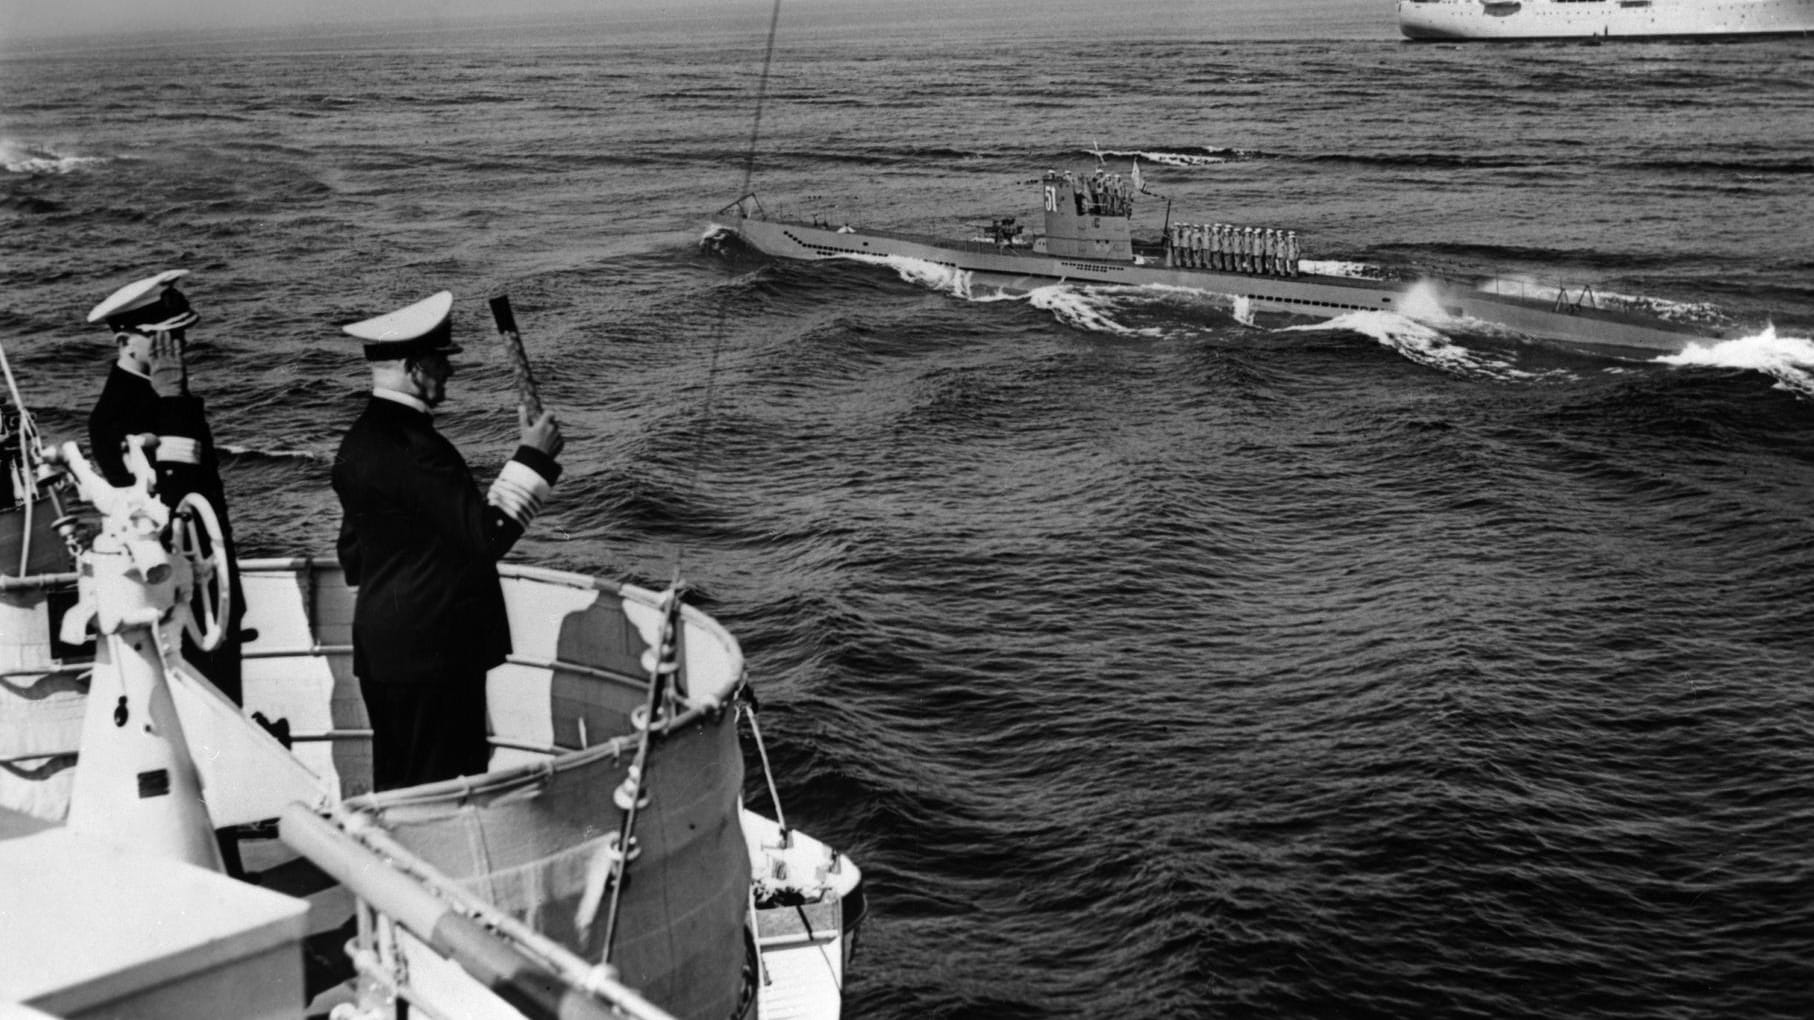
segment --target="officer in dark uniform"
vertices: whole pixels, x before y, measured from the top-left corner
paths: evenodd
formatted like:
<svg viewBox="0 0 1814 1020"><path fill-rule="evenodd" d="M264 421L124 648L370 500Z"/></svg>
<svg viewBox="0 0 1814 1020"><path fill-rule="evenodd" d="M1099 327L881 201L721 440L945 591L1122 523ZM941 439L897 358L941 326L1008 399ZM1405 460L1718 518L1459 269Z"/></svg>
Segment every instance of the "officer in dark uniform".
<svg viewBox="0 0 1814 1020"><path fill-rule="evenodd" d="M485 674L507 657L512 647L496 563L523 534L561 473L556 459L564 441L550 412L531 422L519 407L521 444L487 492L481 493L460 453L433 426L431 411L444 400L446 380L455 372L448 356L462 351L451 339L451 294L444 291L408 307L343 328L362 341L373 379L372 397L343 440L332 468L332 483L344 513L337 550L349 584L357 588L353 629L354 666L372 725L374 786L383 790L484 772L490 763L485 700Z"/></svg>
<svg viewBox="0 0 1814 1020"><path fill-rule="evenodd" d="M173 509L188 493L198 493L208 500L220 523L226 562L229 608L223 641L212 651L201 651L184 634L183 657L237 704L242 701L240 644L245 604L235 557L236 549L213 440L201 398L189 392L185 353L187 328L200 320L174 283L189 271L169 270L124 286L94 307L88 316L89 323L104 323L115 337L119 353L89 418L89 444L97 470L115 487L135 483L125 460L125 437L146 432L158 436L155 457L158 496Z"/></svg>

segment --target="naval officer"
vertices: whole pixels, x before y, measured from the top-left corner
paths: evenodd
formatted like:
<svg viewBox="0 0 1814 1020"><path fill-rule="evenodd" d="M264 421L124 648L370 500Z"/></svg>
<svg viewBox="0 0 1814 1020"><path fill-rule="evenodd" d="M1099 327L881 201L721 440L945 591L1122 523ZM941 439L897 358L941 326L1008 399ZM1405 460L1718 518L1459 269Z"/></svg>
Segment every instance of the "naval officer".
<svg viewBox="0 0 1814 1020"><path fill-rule="evenodd" d="M96 468L110 484L123 487L135 483L125 458L125 440L128 435L151 433L159 438L153 455L159 499L172 509L190 492L202 495L216 513L221 529L227 576L216 582L228 585L229 609L222 642L212 651L201 651L184 632L183 657L235 703L241 702L240 630L245 606L235 555L236 549L212 436L201 398L190 393L186 360L187 329L200 320L174 283L189 271L176 268L121 286L89 312L87 322L101 324L113 334L118 353L89 418L89 443Z"/></svg>
<svg viewBox="0 0 1814 1020"><path fill-rule="evenodd" d="M354 668L371 721L374 787L383 790L484 772L490 762L484 687L487 670L503 662L512 647L496 563L523 534L561 473L556 459L564 443L558 425L547 411L533 422L519 406L520 444L487 492L481 493L460 453L433 426L432 412L445 399L447 379L456 371L449 357L461 351L451 336L451 293L443 291L407 307L343 327L362 342L373 382L370 400L344 437L332 467L332 483L344 513L336 550L349 584L357 588L353 624Z"/></svg>

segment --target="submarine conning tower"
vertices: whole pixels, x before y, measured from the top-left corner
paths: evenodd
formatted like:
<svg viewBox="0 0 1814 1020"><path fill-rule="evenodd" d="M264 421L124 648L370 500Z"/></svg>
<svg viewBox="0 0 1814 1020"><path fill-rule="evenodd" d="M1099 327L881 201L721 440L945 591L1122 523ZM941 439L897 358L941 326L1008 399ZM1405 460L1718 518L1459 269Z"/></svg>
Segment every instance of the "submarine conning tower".
<svg viewBox="0 0 1814 1020"><path fill-rule="evenodd" d="M1043 180L1046 252L1050 255L1130 262L1133 257L1130 234L1134 189L1121 175L1098 170L1087 177L1053 170L1046 172Z"/></svg>

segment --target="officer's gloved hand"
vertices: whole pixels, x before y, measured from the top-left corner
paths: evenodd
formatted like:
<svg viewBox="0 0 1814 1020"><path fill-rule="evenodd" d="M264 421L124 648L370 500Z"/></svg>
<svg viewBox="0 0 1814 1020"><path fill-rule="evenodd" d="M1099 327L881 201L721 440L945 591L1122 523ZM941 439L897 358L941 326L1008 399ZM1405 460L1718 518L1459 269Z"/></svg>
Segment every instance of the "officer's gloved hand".
<svg viewBox="0 0 1814 1020"><path fill-rule="evenodd" d="M161 397L188 396L188 388L183 339L170 332L160 332L152 339L148 358L149 366L148 374L154 391Z"/></svg>

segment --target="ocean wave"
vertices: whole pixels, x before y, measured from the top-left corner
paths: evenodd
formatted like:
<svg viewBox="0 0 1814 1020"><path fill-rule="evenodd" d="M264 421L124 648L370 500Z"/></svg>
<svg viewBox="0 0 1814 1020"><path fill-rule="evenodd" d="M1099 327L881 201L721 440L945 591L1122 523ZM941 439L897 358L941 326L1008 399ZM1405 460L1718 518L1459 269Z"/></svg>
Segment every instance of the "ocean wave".
<svg viewBox="0 0 1814 1020"><path fill-rule="evenodd" d="M1777 380L1777 387L1810 398L1814 398L1814 340L1806 337L1779 336L1771 324L1756 334L1728 340L1691 343L1679 354L1657 358L1656 363L1683 366L1737 368L1760 372Z"/></svg>
<svg viewBox="0 0 1814 1020"><path fill-rule="evenodd" d="M1024 291L979 284L971 272L921 259L894 255L878 256L852 254L837 256L843 259L893 268L904 281L968 301L987 303L1002 301L1023 301L1032 307L1048 312L1059 321L1086 332L1117 336L1158 338L1167 334L1161 327L1132 327L1117 320L1115 313L1125 307L1128 297L1148 292L1149 288L1080 285L1054 283Z"/></svg>
<svg viewBox="0 0 1814 1020"><path fill-rule="evenodd" d="M29 175L52 174L64 174L89 166L104 164L109 160L104 157L81 156L56 152L49 148L10 138L0 138L0 165L6 172Z"/></svg>
<svg viewBox="0 0 1814 1020"><path fill-rule="evenodd" d="M957 297L968 299L972 297L972 274L965 270L916 258L895 255L879 256L860 254L840 254L836 258L868 264L885 266L894 269L902 280Z"/></svg>
<svg viewBox="0 0 1814 1020"><path fill-rule="evenodd" d="M1397 313L1381 311L1351 311L1320 323L1282 327L1283 332L1331 330L1347 330L1368 336L1415 363L1453 373L1496 378L1512 378L1520 375L1514 362L1490 356L1457 343L1447 334L1429 325Z"/></svg>
<svg viewBox="0 0 1814 1020"><path fill-rule="evenodd" d="M1510 154L1496 156L1445 152L1351 153L1332 153L1301 157L1305 163L1328 163L1380 167L1402 167L1422 169L1455 169L1464 170L1521 168L1542 165L1545 160L1541 157Z"/></svg>
<svg viewBox="0 0 1814 1020"><path fill-rule="evenodd" d="M1157 165L1175 167L1189 167L1210 165L1261 158L1263 154L1255 151L1226 148L1201 147L1196 149L1175 150L1163 149L1101 149L1093 148L1081 150L1087 155L1097 158L1115 157L1125 159L1138 159Z"/></svg>
<svg viewBox="0 0 1814 1020"><path fill-rule="evenodd" d="M1156 327L1131 327L1118 322L1114 315L1120 304L1120 296L1135 292L1137 288L1078 287L1065 284L1056 284L1034 289L1025 298L1031 306L1050 312L1056 319L1072 327L1089 332L1128 337L1161 337L1165 331Z"/></svg>
<svg viewBox="0 0 1814 1020"><path fill-rule="evenodd" d="M261 461L274 461L297 460L309 462L326 462L331 459L329 454L321 450L266 448L221 444L218 450L223 454L236 458L254 462Z"/></svg>
<svg viewBox="0 0 1814 1020"><path fill-rule="evenodd" d="M1814 159L1803 157L1778 157L1755 159L1701 159L1666 159L1649 162L1612 164L1608 169L1621 173L1731 174L1743 179L1761 180L1783 176L1797 176L1814 175Z"/></svg>

